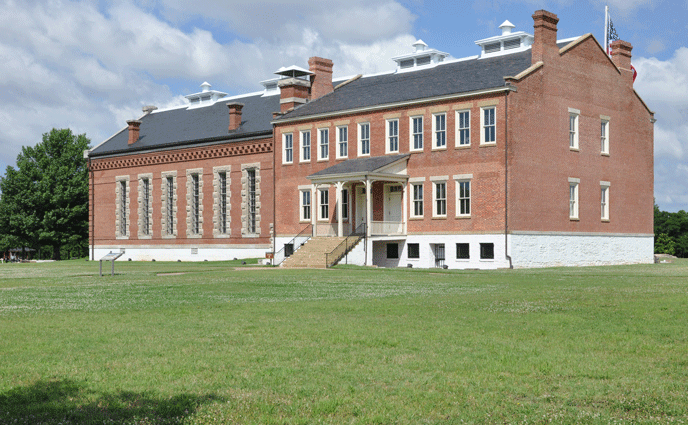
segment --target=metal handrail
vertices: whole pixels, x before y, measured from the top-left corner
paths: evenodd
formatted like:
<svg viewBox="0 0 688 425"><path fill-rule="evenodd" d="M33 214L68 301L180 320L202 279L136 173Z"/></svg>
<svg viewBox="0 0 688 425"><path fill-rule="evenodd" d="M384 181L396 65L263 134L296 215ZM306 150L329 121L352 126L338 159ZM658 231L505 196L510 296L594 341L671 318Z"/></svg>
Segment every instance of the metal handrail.
<svg viewBox="0 0 688 425"><path fill-rule="evenodd" d="M360 225L329 253L325 253L326 265L325 263L326 268L331 267L347 254L352 247L359 242L361 238L365 239L367 232L366 224L365 222Z"/></svg>
<svg viewBox="0 0 688 425"><path fill-rule="evenodd" d="M288 242L278 251L274 253L273 258L273 266L276 266L282 263L287 257L285 254L285 249L287 245L292 244L293 248L292 255L307 241L312 237L313 232L313 228L312 224L308 224L305 228L300 231L293 239ZM303 239L303 241L299 240Z"/></svg>

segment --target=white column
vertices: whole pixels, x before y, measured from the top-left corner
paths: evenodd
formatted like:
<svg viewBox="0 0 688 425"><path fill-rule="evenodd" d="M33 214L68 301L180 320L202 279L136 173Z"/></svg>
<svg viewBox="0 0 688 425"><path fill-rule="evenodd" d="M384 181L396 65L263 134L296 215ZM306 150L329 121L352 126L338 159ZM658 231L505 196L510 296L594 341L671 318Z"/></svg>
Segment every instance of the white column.
<svg viewBox="0 0 688 425"><path fill-rule="evenodd" d="M318 211L317 190L315 184L311 184L311 213L312 235L316 237L316 223Z"/></svg>
<svg viewBox="0 0 688 425"><path fill-rule="evenodd" d="M337 231L338 237L343 237L343 223L342 192L343 182L338 182L335 184L336 188L336 194L337 216L338 227Z"/></svg>
<svg viewBox="0 0 688 425"><path fill-rule="evenodd" d="M372 216L372 202L371 198L372 186L373 182L367 178L365 182L366 198L366 234L368 238L371 236Z"/></svg>
<svg viewBox="0 0 688 425"><path fill-rule="evenodd" d="M402 230L404 235L408 234L407 233L408 212L408 183L403 181L402 207Z"/></svg>

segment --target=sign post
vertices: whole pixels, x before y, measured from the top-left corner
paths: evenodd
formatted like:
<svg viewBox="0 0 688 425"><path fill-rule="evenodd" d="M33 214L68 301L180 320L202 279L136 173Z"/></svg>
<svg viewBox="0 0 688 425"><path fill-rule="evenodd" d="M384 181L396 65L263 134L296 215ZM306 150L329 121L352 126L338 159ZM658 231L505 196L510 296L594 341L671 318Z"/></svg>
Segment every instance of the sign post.
<svg viewBox="0 0 688 425"><path fill-rule="evenodd" d="M102 278L103 274L102 269L103 261L111 261L112 263L111 272L111 276L114 276L114 264L115 260L122 256L124 252L115 253L111 252L100 259L100 275Z"/></svg>

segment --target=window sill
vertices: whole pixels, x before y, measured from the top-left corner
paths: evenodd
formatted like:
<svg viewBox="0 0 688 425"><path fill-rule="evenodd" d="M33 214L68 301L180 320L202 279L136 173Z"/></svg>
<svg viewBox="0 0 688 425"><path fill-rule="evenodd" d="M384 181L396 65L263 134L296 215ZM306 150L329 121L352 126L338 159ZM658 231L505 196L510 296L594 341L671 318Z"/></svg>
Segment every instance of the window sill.
<svg viewBox="0 0 688 425"><path fill-rule="evenodd" d="M318 159L317 162L329 162L329 158L320 158L322 159Z"/></svg>
<svg viewBox="0 0 688 425"><path fill-rule="evenodd" d="M293 165L293 162L283 162L282 165Z"/></svg>
<svg viewBox="0 0 688 425"><path fill-rule="evenodd" d="M610 154L606 152L601 152L601 156L608 157L610 156Z"/></svg>
<svg viewBox="0 0 688 425"><path fill-rule="evenodd" d="M161 239L176 239L177 237L177 235L162 235Z"/></svg>
<svg viewBox="0 0 688 425"><path fill-rule="evenodd" d="M152 235L138 235L138 239L141 240L148 240L152 239Z"/></svg>
<svg viewBox="0 0 688 425"><path fill-rule="evenodd" d="M370 153L366 153L368 154L358 154L358 157L370 157Z"/></svg>
<svg viewBox="0 0 688 425"><path fill-rule="evenodd" d="M422 152L425 150L422 148L418 149L409 149L409 152Z"/></svg>
<svg viewBox="0 0 688 425"><path fill-rule="evenodd" d="M336 160L345 160L349 159L348 156L346 157L336 157Z"/></svg>
<svg viewBox="0 0 688 425"><path fill-rule="evenodd" d="M469 149L471 147L470 144L466 144L468 145L461 145L455 146L455 149Z"/></svg>
<svg viewBox="0 0 688 425"><path fill-rule="evenodd" d="M610 223L610 219L601 219L601 222L604 223Z"/></svg>
<svg viewBox="0 0 688 425"><path fill-rule="evenodd" d="M424 217L422 216L415 216L407 218L409 219L407 220L411 221L420 221L424 219Z"/></svg>
<svg viewBox="0 0 688 425"><path fill-rule="evenodd" d="M482 259L482 258L478 261L483 262L493 262L496 260L492 259Z"/></svg>
<svg viewBox="0 0 688 425"><path fill-rule="evenodd" d="M445 146L441 147L434 147L433 146L432 151L443 151L447 150L447 147Z"/></svg>
<svg viewBox="0 0 688 425"><path fill-rule="evenodd" d="M447 218L447 216L434 216L433 215L432 220L446 220Z"/></svg>
<svg viewBox="0 0 688 425"><path fill-rule="evenodd" d="M578 152L580 151L579 148L575 147L569 147L569 150L573 152Z"/></svg>
<svg viewBox="0 0 688 425"><path fill-rule="evenodd" d="M250 234L243 234L242 237L245 238L259 238L260 236L260 234L257 234L254 233Z"/></svg>
<svg viewBox="0 0 688 425"><path fill-rule="evenodd" d="M128 240L129 238L129 236L116 236L116 239L119 240Z"/></svg>
<svg viewBox="0 0 688 425"><path fill-rule="evenodd" d="M456 218L454 219L471 219L471 215L458 215L454 217Z"/></svg>
<svg viewBox="0 0 688 425"><path fill-rule="evenodd" d="M299 220L299 224L300 223L308 224L311 223L311 220L309 219L303 219Z"/></svg>
<svg viewBox="0 0 688 425"><path fill-rule="evenodd" d="M212 235L215 237L213 238L222 239L226 239L230 238L230 235L225 233L223 234L218 234Z"/></svg>
<svg viewBox="0 0 688 425"><path fill-rule="evenodd" d="M482 143L478 146L481 147L493 147L497 145L497 143L495 142L491 142L487 143Z"/></svg>
<svg viewBox="0 0 688 425"><path fill-rule="evenodd" d="M309 163L311 162L310 158L309 160L303 160L299 161L300 165L302 163Z"/></svg>
<svg viewBox="0 0 688 425"><path fill-rule="evenodd" d="M192 239L200 239L204 236L201 234L187 234L187 238Z"/></svg>
<svg viewBox="0 0 688 425"><path fill-rule="evenodd" d="M575 221L579 222L580 220L580 218L576 217L570 217L570 221Z"/></svg>

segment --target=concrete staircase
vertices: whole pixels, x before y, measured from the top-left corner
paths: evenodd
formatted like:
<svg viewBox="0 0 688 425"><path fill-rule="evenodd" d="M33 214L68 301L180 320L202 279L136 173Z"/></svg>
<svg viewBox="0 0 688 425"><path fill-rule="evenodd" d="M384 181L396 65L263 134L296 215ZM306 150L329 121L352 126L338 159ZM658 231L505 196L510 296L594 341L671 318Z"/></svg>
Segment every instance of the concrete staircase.
<svg viewBox="0 0 688 425"><path fill-rule="evenodd" d="M326 263L325 254L333 251L345 238L343 237L312 237L293 254L282 262L281 267L290 268L326 268Z"/></svg>

